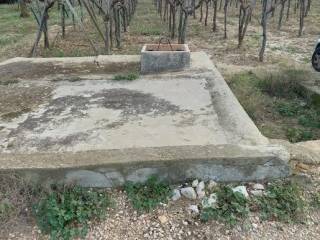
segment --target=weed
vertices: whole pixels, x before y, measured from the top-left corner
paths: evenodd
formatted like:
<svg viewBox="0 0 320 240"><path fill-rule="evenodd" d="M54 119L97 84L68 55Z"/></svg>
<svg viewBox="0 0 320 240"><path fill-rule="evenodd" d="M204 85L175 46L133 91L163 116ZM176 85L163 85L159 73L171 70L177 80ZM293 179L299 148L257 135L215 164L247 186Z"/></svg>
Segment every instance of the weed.
<svg viewBox="0 0 320 240"><path fill-rule="evenodd" d="M312 132L311 131L297 128L287 128L286 131L286 135L289 141L293 143L304 141L312 140L314 137Z"/></svg>
<svg viewBox="0 0 320 240"><path fill-rule="evenodd" d="M157 206L162 202L167 202L169 196L171 192L169 185L165 182L159 181L157 177L153 176L147 180L145 184L141 183L137 183L127 182L125 185L125 190L128 196L132 203L134 208L140 211L149 211Z"/></svg>
<svg viewBox="0 0 320 240"><path fill-rule="evenodd" d="M4 81L0 81L0 85L7 86L12 84L16 84L20 81L16 80L2 80Z"/></svg>
<svg viewBox="0 0 320 240"><path fill-rule="evenodd" d="M319 128L320 130L320 112L312 111L313 110L306 112L298 118L298 120L299 124L305 127L312 128Z"/></svg>
<svg viewBox="0 0 320 240"><path fill-rule="evenodd" d="M106 192L76 187L60 187L49 193L34 206L34 213L36 217L37 223L43 233L49 234L52 239L72 239L76 237L84 237L87 233L89 220L105 217L106 209L110 204L110 200Z"/></svg>
<svg viewBox="0 0 320 240"><path fill-rule="evenodd" d="M233 75L231 79L229 84L236 94L241 104L252 119L255 120L260 117L259 116L258 110L265 102L265 97L259 91L255 86L257 81L258 81L258 78L254 73L250 72L244 72L246 73L242 73Z"/></svg>
<svg viewBox="0 0 320 240"><path fill-rule="evenodd" d="M243 219L247 216L249 212L249 208L248 201L244 196L244 195L238 192L234 192L230 187L224 186L216 192L217 196L217 206L214 208L207 208L203 210L200 217L202 221L207 221L212 219L221 221L231 226L236 224L239 220Z"/></svg>
<svg viewBox="0 0 320 240"><path fill-rule="evenodd" d="M293 142L297 142L305 140L310 140L319 137L320 113L319 109L312 99L298 83L305 80L308 76L304 71L287 69L283 69L275 73L256 74L249 71L229 76L229 84L241 104L248 114L255 122L264 135L273 138L285 138Z"/></svg>
<svg viewBox="0 0 320 240"><path fill-rule="evenodd" d="M276 108L280 115L287 117L297 117L298 119L298 123L302 126L306 127L307 128L320 128L320 112L316 110L317 109L310 104L303 105L298 101L293 101L287 100L285 101L280 101L276 103Z"/></svg>
<svg viewBox="0 0 320 240"><path fill-rule="evenodd" d="M298 186L288 181L284 182L277 181L269 184L266 190L266 194L262 196L259 196L253 199L254 203L253 204L254 207L257 207L263 220L278 220L282 221L287 222L297 221L301 215L304 211L306 205L302 197L302 192Z"/></svg>
<svg viewBox="0 0 320 240"><path fill-rule="evenodd" d="M279 113L281 115L287 117L292 117L297 115L301 109L301 105L300 107L299 103L287 101L281 101L276 103L276 109Z"/></svg>
<svg viewBox="0 0 320 240"><path fill-rule="evenodd" d="M125 75L119 74L115 75L113 78L113 80L126 80L130 81L135 80L139 77L137 74L133 73L130 73Z"/></svg>
<svg viewBox="0 0 320 240"><path fill-rule="evenodd" d="M31 215L29 209L31 209L34 202L37 201L42 194L44 190L38 186L34 185L15 174L11 173L2 173L0 176L0 183L1 181L0 190L0 227L1 225L0 233L9 232L12 225L12 223L23 222L31 218Z"/></svg>
<svg viewBox="0 0 320 240"><path fill-rule="evenodd" d="M305 71L297 70L293 69L288 69L280 72L274 73L267 73L264 77L259 79L257 86L264 92L271 96L279 97L284 98L295 98L298 96L305 96L304 90L298 83L305 80L308 75Z"/></svg>

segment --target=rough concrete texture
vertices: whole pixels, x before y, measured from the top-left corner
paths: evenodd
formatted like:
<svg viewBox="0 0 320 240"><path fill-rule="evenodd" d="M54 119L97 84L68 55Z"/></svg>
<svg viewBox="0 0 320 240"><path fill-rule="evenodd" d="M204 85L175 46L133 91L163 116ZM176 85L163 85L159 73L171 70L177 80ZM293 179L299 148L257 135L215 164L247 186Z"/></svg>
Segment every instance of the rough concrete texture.
<svg viewBox="0 0 320 240"><path fill-rule="evenodd" d="M156 45L146 45L142 48L141 55L141 71L143 74L150 73L156 73L165 71L176 70L182 70L186 68L190 67L190 51L187 44L181 44L182 48L180 48L184 50L174 51L151 51L147 49L153 47L156 49ZM175 45L171 46L175 49L178 47Z"/></svg>
<svg viewBox="0 0 320 240"><path fill-rule="evenodd" d="M114 81L109 74L82 77L79 81L61 81L55 82L44 80L35 82L42 84L47 81L53 89L51 98L34 110L12 119L0 121L0 167L2 171L15 170L40 182L63 180L69 182L75 182L84 186L109 187L123 184L126 180L143 181L148 177L155 174L174 182L181 181L187 178L214 179L218 181L233 181L252 180L287 176L291 172L287 164L289 155L284 148L278 145L271 145L261 134L242 108L206 54L202 53L191 53L191 68L184 71L142 76L135 81ZM138 56L122 56L114 58L121 64L121 59L128 64L137 62ZM76 58L74 63L71 59L66 59L66 64L70 69L74 65L82 64L81 58ZM63 65L63 59L54 59L50 64ZM28 64L47 62L51 60L31 60ZM98 65L113 63L104 57ZM6 64L27 60L17 59ZM83 58L85 62L98 60ZM22 82L34 81L26 79Z"/></svg>

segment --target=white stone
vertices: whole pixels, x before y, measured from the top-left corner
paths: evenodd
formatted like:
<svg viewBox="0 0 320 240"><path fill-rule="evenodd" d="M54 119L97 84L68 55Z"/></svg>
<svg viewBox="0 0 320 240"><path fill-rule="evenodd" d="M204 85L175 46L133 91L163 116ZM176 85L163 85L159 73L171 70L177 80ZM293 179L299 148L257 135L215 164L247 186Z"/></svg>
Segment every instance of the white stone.
<svg viewBox="0 0 320 240"><path fill-rule="evenodd" d="M238 186L232 189L234 193L235 192L238 192L245 196L247 199L249 196L249 195L245 186Z"/></svg>
<svg viewBox="0 0 320 240"><path fill-rule="evenodd" d="M186 187L184 188L183 188L180 190L182 195L187 198L190 199L196 199L197 197L197 195L195 191L192 187Z"/></svg>
<svg viewBox="0 0 320 240"><path fill-rule="evenodd" d="M199 199L203 199L206 195L205 191L201 191L197 193L197 195Z"/></svg>
<svg viewBox="0 0 320 240"><path fill-rule="evenodd" d="M207 208L211 208L209 207L214 208L216 206L217 200L217 196L214 192L212 195L211 193L209 197L205 197L202 201L202 206L204 209Z"/></svg>
<svg viewBox="0 0 320 240"><path fill-rule="evenodd" d="M262 196L264 192L261 190L252 190L251 193L253 196Z"/></svg>
<svg viewBox="0 0 320 240"><path fill-rule="evenodd" d="M176 201L180 199L181 197L180 191L178 189L174 189L172 195L171 199L174 201Z"/></svg>
<svg viewBox="0 0 320 240"><path fill-rule="evenodd" d="M195 214L199 214L199 209L197 205L190 205L187 209L189 213L190 213L193 214L191 213Z"/></svg>
<svg viewBox="0 0 320 240"><path fill-rule="evenodd" d="M192 183L192 187L196 188L199 182L198 179L195 179Z"/></svg>
<svg viewBox="0 0 320 240"><path fill-rule="evenodd" d="M203 199L201 198L205 197L205 185L204 181L202 181L199 183L198 184L196 188L196 191L199 199Z"/></svg>
<svg viewBox="0 0 320 240"><path fill-rule="evenodd" d="M164 215L162 215L158 217L159 220L161 224L164 224L168 222L168 218Z"/></svg>
<svg viewBox="0 0 320 240"><path fill-rule="evenodd" d="M211 191L219 184L213 180L210 180L207 186L208 190Z"/></svg>
<svg viewBox="0 0 320 240"><path fill-rule="evenodd" d="M255 190L264 190L265 189L264 185L260 184L261 183L257 183L255 184L251 187Z"/></svg>

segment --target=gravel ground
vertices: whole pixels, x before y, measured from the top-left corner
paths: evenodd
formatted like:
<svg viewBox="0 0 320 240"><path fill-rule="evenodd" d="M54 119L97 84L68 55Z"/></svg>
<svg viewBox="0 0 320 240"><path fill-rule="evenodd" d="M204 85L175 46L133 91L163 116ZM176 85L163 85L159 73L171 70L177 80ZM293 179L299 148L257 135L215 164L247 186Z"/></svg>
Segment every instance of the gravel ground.
<svg viewBox="0 0 320 240"><path fill-rule="evenodd" d="M320 239L320 211L313 211L307 215L307 219L302 223L287 224L279 222L267 221L261 222L257 214L250 215L246 220L235 227L230 228L221 223L214 221L204 223L199 220L199 215L189 212L188 207L192 204L200 204L199 200L189 200L183 197L176 201L171 201L167 204L163 204L153 211L149 213L140 214L132 208L130 203L125 193L121 190L113 189L110 194L115 203L115 207L109 210L108 217L103 221L99 223L93 222L86 238L88 240L104 240L108 239L113 240L121 239L134 240L146 239L150 240L191 239L211 239L220 240L257 239L272 239L277 240L286 239L309 240ZM42 236L34 225L21 225L17 224L11 234L1 239L49 239L45 236ZM303 174L295 178L298 182L304 186L307 191L315 191L315 185L319 187L320 179L320 166L304 170Z"/></svg>

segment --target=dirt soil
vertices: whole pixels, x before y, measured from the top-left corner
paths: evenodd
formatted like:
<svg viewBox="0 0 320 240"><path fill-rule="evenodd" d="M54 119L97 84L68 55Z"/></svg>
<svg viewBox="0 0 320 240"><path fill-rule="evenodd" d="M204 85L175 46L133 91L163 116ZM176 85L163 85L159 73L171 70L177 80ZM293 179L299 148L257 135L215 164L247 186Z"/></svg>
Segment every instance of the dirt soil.
<svg viewBox="0 0 320 240"><path fill-rule="evenodd" d="M31 111L37 108L41 104L45 103L51 96L52 89L50 85L42 85L29 83L27 84L9 83L11 82L6 83L6 85L1 85L0 81L1 88L0 86L0 119L9 120L19 116L23 113Z"/></svg>

